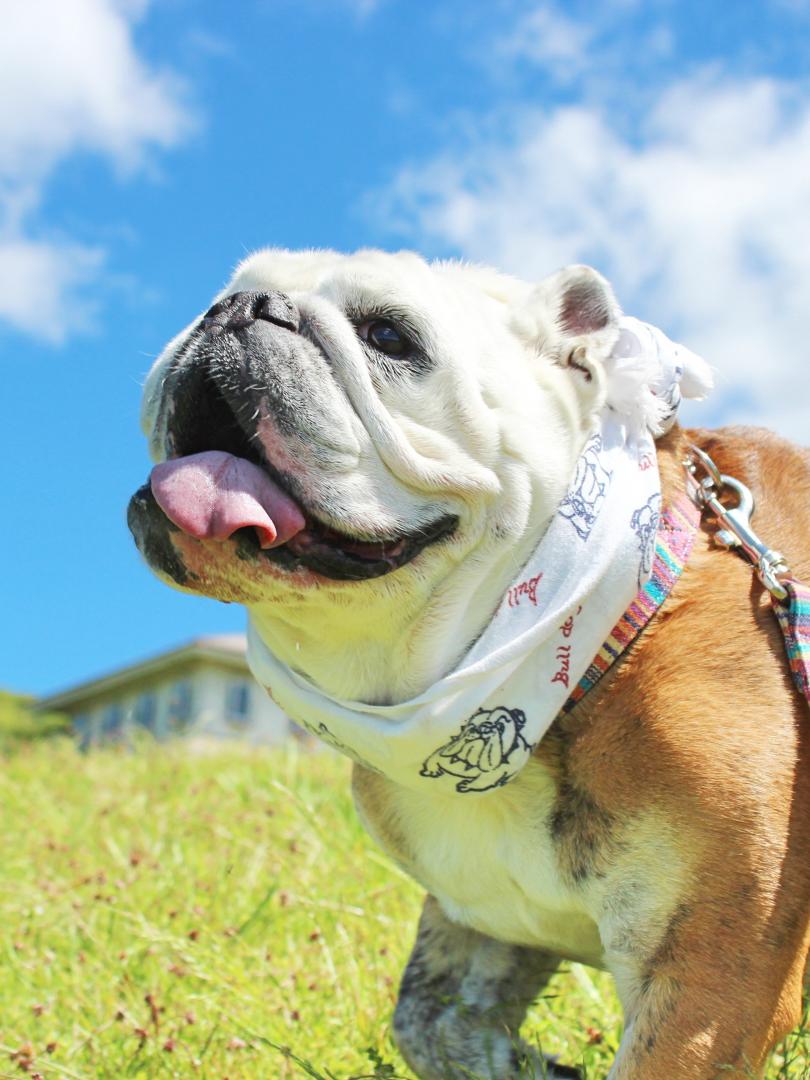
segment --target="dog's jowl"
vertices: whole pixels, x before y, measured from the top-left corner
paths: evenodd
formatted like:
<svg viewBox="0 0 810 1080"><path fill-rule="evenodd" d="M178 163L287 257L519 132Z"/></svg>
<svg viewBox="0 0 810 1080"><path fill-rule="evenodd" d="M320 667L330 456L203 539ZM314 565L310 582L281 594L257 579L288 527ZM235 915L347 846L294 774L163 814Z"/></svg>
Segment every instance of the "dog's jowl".
<svg viewBox="0 0 810 1080"><path fill-rule="evenodd" d="M564 958L611 970L625 1011L625 1030L610 1076L614 1080L700 1080L757 1075L775 1041L798 1021L810 934L810 714L794 685L768 595L742 560L712 545L710 527L700 523L683 462L694 442L755 493L757 530L785 553L797 578L810 580L810 455L762 430L681 431L675 415L681 396L702 397L712 385L705 363L652 328L622 315L607 283L592 269L572 266L535 285L470 265L426 262L411 254L264 251L246 260L216 302L166 347L146 382L143 421L155 467L130 504L130 529L152 569L176 588L246 605L253 672L294 719L354 759L355 803L370 833L429 893L393 1020L401 1052L421 1079L576 1075L572 1069L540 1061L517 1034L526 1010Z"/></svg>

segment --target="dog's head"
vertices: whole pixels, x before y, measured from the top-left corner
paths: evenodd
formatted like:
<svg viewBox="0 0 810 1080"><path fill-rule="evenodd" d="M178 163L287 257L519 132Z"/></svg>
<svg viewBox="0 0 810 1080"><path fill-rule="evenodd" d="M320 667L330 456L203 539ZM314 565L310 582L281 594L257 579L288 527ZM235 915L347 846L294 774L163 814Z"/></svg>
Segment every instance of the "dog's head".
<svg viewBox="0 0 810 1080"><path fill-rule="evenodd" d="M601 363L616 338L618 310L607 283L588 267L570 267L534 287L482 268L455 263L427 263L413 254L264 251L244 262L210 310L179 335L158 359L146 383L143 420L156 468L130 502L129 521L138 546L155 572L179 588L247 605L262 634L276 653L332 691L379 698L413 689L435 675L474 637L555 510L605 392ZM410 675L382 681L375 665L397 665L383 643L397 640L408 649ZM461 619L457 644L448 642L454 619Z"/></svg>

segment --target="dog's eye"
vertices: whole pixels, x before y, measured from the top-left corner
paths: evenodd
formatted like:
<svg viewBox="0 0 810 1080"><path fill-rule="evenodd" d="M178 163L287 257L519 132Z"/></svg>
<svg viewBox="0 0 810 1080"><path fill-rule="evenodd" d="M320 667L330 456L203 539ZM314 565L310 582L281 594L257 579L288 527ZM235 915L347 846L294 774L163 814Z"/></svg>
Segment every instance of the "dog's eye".
<svg viewBox="0 0 810 1080"><path fill-rule="evenodd" d="M410 341L390 322L386 320L376 320L359 326L358 332L363 339L376 349L386 355L398 357L407 354L412 347Z"/></svg>

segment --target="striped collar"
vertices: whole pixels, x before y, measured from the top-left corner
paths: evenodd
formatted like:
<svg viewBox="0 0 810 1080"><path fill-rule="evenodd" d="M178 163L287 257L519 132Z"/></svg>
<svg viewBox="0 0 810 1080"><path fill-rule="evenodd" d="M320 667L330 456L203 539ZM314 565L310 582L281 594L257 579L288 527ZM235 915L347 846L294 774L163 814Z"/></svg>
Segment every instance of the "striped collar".
<svg viewBox="0 0 810 1080"><path fill-rule="evenodd" d="M613 628L584 674L560 711L567 714L592 690L615 662L628 650L669 596L689 557L701 515L700 510L687 494L681 494L662 512L656 537L655 554L650 578Z"/></svg>

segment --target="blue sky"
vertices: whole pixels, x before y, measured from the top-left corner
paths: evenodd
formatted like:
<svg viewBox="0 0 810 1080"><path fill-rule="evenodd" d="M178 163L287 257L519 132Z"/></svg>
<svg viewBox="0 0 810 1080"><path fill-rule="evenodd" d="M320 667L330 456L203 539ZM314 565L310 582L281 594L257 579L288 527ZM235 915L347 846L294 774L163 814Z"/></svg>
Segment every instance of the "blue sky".
<svg viewBox="0 0 810 1080"><path fill-rule="evenodd" d="M245 0L237 5L179 0L27 0L6 12L0 50L0 309L5 497L0 552L4 569L0 685L42 694L201 633L242 628L242 610L170 592L142 566L123 522L127 500L149 471L137 420L140 383L164 342L203 308L244 253L264 245L411 248L490 262L524 277L539 277L570 261L591 261L611 278L625 310L656 323L705 355L718 369L718 392L691 418L701 423L760 422L810 443L806 331L810 276L810 4L804 0L560 3L520 0L425 3L402 0Z"/></svg>

